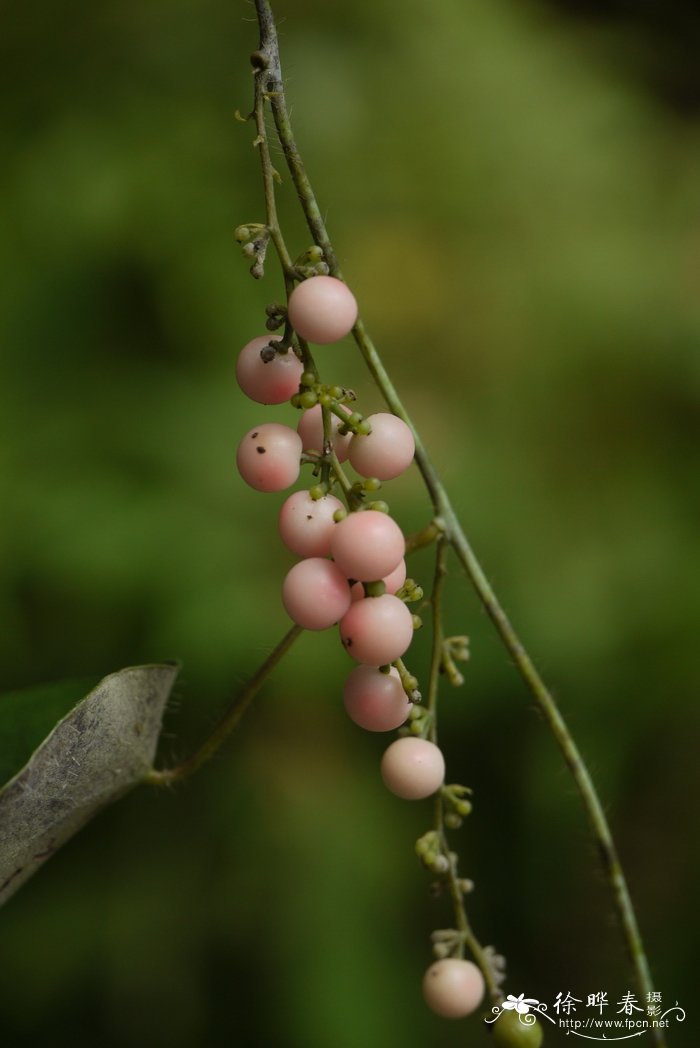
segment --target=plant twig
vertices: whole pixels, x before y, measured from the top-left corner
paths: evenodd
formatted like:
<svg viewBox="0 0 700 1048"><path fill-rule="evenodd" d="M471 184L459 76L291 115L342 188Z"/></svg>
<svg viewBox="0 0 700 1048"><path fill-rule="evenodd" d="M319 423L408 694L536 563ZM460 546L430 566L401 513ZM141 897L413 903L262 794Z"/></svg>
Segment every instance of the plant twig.
<svg viewBox="0 0 700 1048"><path fill-rule="evenodd" d="M304 631L295 624L286 634L238 694L214 729L197 750L184 760L173 767L160 770L153 770L146 775L143 782L147 784L161 786L171 785L188 777L199 769L221 746L237 726L266 679L285 655L299 635Z"/></svg>
<svg viewBox="0 0 700 1048"><path fill-rule="evenodd" d="M489 995L495 1004L501 1004L503 996L486 953L470 924L458 875L456 854L451 852L447 838L445 822L445 802L441 790L435 795L435 830L438 836L441 852L447 864L445 880L452 904L456 927L460 938L460 957L465 944L483 973ZM447 565L448 539L442 534L437 541L434 575L430 601L432 612L432 647L426 705L429 716L429 738L433 743L438 744L438 727L437 706L439 677L443 662L445 640L442 617L442 594L447 575Z"/></svg>
<svg viewBox="0 0 700 1048"><path fill-rule="evenodd" d="M597 843L606 878L610 888L639 990L645 1000L653 988L647 958L624 874L603 808L585 763L551 693L545 684L499 602L460 524L447 493L362 321L358 318L353 335L367 366L391 411L410 425L416 442L415 458L432 502L436 519L468 576L514 663L559 745L579 791L592 833ZM263 56L256 74L262 81L270 104L279 141L309 229L315 242L322 248L331 274L342 279L342 274L319 207L294 138L285 98L275 23L268 0L255 0L260 30L260 48L253 57ZM658 1048L663 1048L665 1041L662 1031L655 1027L651 1032Z"/></svg>

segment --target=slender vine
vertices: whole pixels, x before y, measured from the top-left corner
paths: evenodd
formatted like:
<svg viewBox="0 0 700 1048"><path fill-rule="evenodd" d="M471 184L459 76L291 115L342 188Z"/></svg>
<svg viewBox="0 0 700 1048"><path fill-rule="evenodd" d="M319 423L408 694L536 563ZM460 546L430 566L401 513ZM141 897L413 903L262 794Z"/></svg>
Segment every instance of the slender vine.
<svg viewBox="0 0 700 1048"><path fill-rule="evenodd" d="M407 552L436 543L436 564L430 603L432 611L432 650L426 704L415 708L410 730L434 741L437 735L437 695L441 670L453 684L462 682L454 660L465 656L466 638L445 638L442 625L441 594L445 578L447 553L450 548L467 575L512 660L560 748L576 784L591 831L595 840L640 994L648 999L653 987L646 955L626 880L604 809L584 760L553 697L503 609L466 536L438 474L361 318L351 330L360 352L390 411L406 423L415 438L415 460L432 503L432 520L406 543ZM266 225L245 228L245 240L251 239L252 276L261 277L267 242L273 243L282 270L287 298L304 274L289 253L278 220L275 187L280 178L272 163L266 123L267 106L271 112L276 135L317 253L311 260L323 267L314 270L343 278L325 223L294 138L286 102L275 23L268 0L254 0L260 31L260 45L251 57L255 81L253 118L256 129L255 145L260 158L266 211ZM453 904L456 928L433 933L436 955L462 954L465 944L481 968L493 1002L502 1001L502 959L489 947L482 947L469 925L463 899L472 886L458 874L456 855L449 848L444 830L456 827L469 809L466 787L448 786L436 793L434 828L418 841L417 849L425 865L441 874ZM151 772L146 781L159 786L175 782L197 770L225 741L266 679L302 630L295 625L261 666L208 739L188 758L174 768ZM331 407L323 405L324 451L315 467L325 488L333 476L349 503L356 496L333 451L330 439ZM318 382L318 372L307 344L297 337L298 353L306 371ZM650 1030L658 1048L665 1048L664 1034L660 1028ZM286 321L282 342L291 346L292 331ZM397 667L404 682L414 680L400 661ZM275 307L284 319L284 307Z"/></svg>
<svg viewBox="0 0 700 1048"><path fill-rule="evenodd" d="M433 504L435 527L441 530L464 568L523 680L536 701L566 760L578 789L601 857L606 878L610 886L639 990L645 996L652 991L652 981L640 931L622 867L604 810L584 760L555 701L510 622L469 543L445 489L362 321L358 320L353 330L353 335L369 369L388 406L412 428L416 443L415 459ZM256 78L265 84L264 90L270 104L279 141L310 231L315 241L322 249L332 275L342 277L323 218L294 139L285 98L274 18L268 0L256 0L260 32L260 47L256 55L263 59ZM659 1047L664 1043L663 1034L657 1030L653 1034Z"/></svg>
<svg viewBox="0 0 700 1048"><path fill-rule="evenodd" d="M199 747L185 759L173 767L150 771L143 780L146 784L162 786L174 784L190 776L212 757L235 729L269 675L289 650L302 631L299 626L293 625L237 695L215 728Z"/></svg>

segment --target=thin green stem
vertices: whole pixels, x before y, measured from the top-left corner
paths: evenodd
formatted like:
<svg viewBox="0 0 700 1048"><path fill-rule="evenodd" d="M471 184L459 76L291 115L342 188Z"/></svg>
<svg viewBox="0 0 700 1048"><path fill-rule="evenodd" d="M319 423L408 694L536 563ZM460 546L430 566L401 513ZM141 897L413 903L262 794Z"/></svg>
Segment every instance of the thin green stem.
<svg viewBox="0 0 700 1048"><path fill-rule="evenodd" d="M411 427L416 441L415 459L431 499L436 519L461 563L519 672L541 711L563 754L579 791L590 827L598 845L605 874L610 887L639 990L644 999L653 989L649 968L630 895L608 823L587 767L553 698L502 608L461 527L446 491L362 321L358 320L352 332L368 368L391 410ZM258 75L264 82L280 144L311 234L322 250L332 275L342 276L322 215L294 138L285 99L275 24L268 0L255 0L260 28L260 54L264 55L264 67ZM658 1048L666 1044L662 1033L658 1028L651 1031Z"/></svg>
<svg viewBox="0 0 700 1048"><path fill-rule="evenodd" d="M281 263L288 294L294 284L293 264L282 235L277 215L275 190L274 186L276 173L271 160L265 122L265 92L258 70L256 74L256 81L254 105L254 116L257 134L255 144L260 154L267 219L267 227ZM252 63L257 70L256 63Z"/></svg>
<svg viewBox="0 0 700 1048"><path fill-rule="evenodd" d="M236 697L216 727L198 749L180 763L170 768L150 771L143 780L146 784L161 786L170 785L185 779L198 770L222 745L237 726L265 681L273 670L289 650L296 639L303 631L301 627L294 625L281 640Z"/></svg>
<svg viewBox="0 0 700 1048"><path fill-rule="evenodd" d="M427 526L416 532L406 538L406 556L420 549L425 548L436 542L442 533L441 529L433 520Z"/></svg>
<svg viewBox="0 0 700 1048"><path fill-rule="evenodd" d="M433 583L430 601L432 612L432 647L426 706L431 715L430 737L431 741L436 742L437 723L436 718L436 709L438 694L439 677L443 656L444 635L442 623L442 593L446 576L446 555L448 548L446 537L442 537L438 540L437 547Z"/></svg>
<svg viewBox="0 0 700 1048"><path fill-rule="evenodd" d="M483 974L487 990L494 1004L500 1004L504 998L486 951L472 929L464 904L463 890L460 885L456 859L450 851L445 831L444 820L444 804L441 794L437 793L435 805L436 809L435 824L442 846L442 853L449 863L445 878L455 917L456 929L459 933L461 943L466 946Z"/></svg>
<svg viewBox="0 0 700 1048"><path fill-rule="evenodd" d="M460 957L465 944L482 971L489 994L495 1003L499 1003L503 998L490 963L482 946L471 927L464 903L463 891L459 881L456 855L450 851L445 828L445 802L441 790L435 795L435 829L439 837L442 855L447 863L447 870L444 877L451 900L457 930L460 937ZM434 574L430 601L432 612L432 645L426 708L429 713L429 739L437 745L438 739L438 723L437 708L439 677L443 662L445 641L442 612L443 605L442 596L447 574L447 554L449 546L446 536L441 536L437 543Z"/></svg>

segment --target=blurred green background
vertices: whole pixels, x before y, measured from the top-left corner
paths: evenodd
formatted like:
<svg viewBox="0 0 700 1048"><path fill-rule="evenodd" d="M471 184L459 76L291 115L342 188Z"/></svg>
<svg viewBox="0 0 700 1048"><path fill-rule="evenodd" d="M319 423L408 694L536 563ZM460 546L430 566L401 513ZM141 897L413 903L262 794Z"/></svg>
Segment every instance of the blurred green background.
<svg viewBox="0 0 700 1048"><path fill-rule="evenodd" d="M279 0L282 54L296 133L346 276L500 597L558 697L598 782L628 873L659 990L690 1012L669 1043L695 1046L698 843L697 568L700 213L697 14L680 4L596 4L490 0L327 3ZM162 762L187 752L288 626L278 593L290 561L275 533L280 496L246 489L233 467L238 437L262 419L295 420L291 407L265 409L246 401L234 382L237 350L263 329L264 306L283 294L275 265L255 284L232 236L236 224L265 217L252 128L234 121L253 104L248 56L258 43L252 5L244 2L129 0L11 3L2 9L2 77L0 469L5 500L0 522L2 690L166 658L184 666L166 725ZM446 1023L428 1014L418 990L433 928L451 923L447 901L432 898L412 845L429 824L430 805L401 803L381 789L376 766L385 742L348 723L339 698L349 662L333 633L303 636L227 749L192 781L169 793L136 792L94 821L9 903L0 917L2 1044L9 1046L372 1048L489 1044L478 1022ZM444 695L441 720L451 779L474 787L475 810L456 840L476 889L469 903L475 929L509 958L508 992L544 999L606 991L613 1002L632 987L596 854L563 762L471 592L455 567L445 610L450 631L471 635L473 655L462 691ZM382 407L350 342L317 352L325 379L356 387L365 413ZM389 485L385 493L407 533L428 521L429 508L416 474ZM288 183L281 193L282 218L293 254L309 245ZM427 638L418 637L410 668L426 674ZM410 573L429 584L430 554L418 556Z"/></svg>

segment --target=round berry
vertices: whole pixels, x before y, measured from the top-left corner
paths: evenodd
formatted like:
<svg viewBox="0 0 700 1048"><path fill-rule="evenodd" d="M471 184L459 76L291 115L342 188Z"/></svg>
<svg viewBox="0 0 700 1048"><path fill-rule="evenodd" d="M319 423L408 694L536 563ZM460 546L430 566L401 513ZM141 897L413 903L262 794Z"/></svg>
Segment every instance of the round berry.
<svg viewBox="0 0 700 1048"><path fill-rule="evenodd" d="M317 404L302 415L297 427L305 451L314 451L321 453L323 449L323 425L321 404ZM338 416L332 413L331 418L333 448L340 463L347 460L349 447L352 436L351 432L341 436L337 431L342 422ZM349 415L349 410L342 408Z"/></svg>
<svg viewBox="0 0 700 1048"><path fill-rule="evenodd" d="M503 1010L491 1027L492 1043L496 1048L541 1048L544 1036L542 1026L530 1012L522 1017L515 1011L509 1011Z"/></svg>
<svg viewBox="0 0 700 1048"><path fill-rule="evenodd" d="M320 275L309 278L299 283L290 296L288 306L288 315L290 323L299 336L313 343L324 344L336 342L349 333L356 321L358 310L356 300L346 284L331 276Z"/></svg>
<svg viewBox="0 0 700 1048"><path fill-rule="evenodd" d="M342 642L349 654L358 662L375 667L392 663L403 655L410 645L413 634L413 625L411 613L403 602L393 595L385 594L378 597L366 597L353 603L340 622L340 633Z"/></svg>
<svg viewBox="0 0 700 1048"><path fill-rule="evenodd" d="M302 557L326 557L330 552L332 532L335 527L334 514L343 508L343 504L335 496L328 494L316 499L312 498L308 491L297 491L288 497L282 505L279 516L279 530L283 542L291 551Z"/></svg>
<svg viewBox="0 0 700 1048"><path fill-rule="evenodd" d="M242 438L237 451L237 466L244 481L256 490L267 492L281 491L295 483L299 476L302 447L301 439L295 431L284 425L276 423L265 423L251 430Z"/></svg>
<svg viewBox="0 0 700 1048"><path fill-rule="evenodd" d="M383 673L377 668L364 665L360 665L353 669L346 680L343 694L345 709L352 720L364 729L377 732L394 730L406 721L412 706L405 693L398 671L393 666L389 673Z"/></svg>
<svg viewBox="0 0 700 1048"><path fill-rule="evenodd" d="M375 477L382 481L396 478L406 470L412 461L415 451L415 441L411 430L408 425L395 415L388 413L378 413L368 416L367 421L371 426L371 433L367 435L357 434L351 440L348 457L354 469L361 475L367 477Z"/></svg>
<svg viewBox="0 0 700 1048"><path fill-rule="evenodd" d="M307 630L324 630L337 623L347 610L351 600L348 582L333 562L322 558L309 558L298 562L292 567L285 578L282 590L282 598L285 609L294 622Z"/></svg>
<svg viewBox="0 0 700 1048"><path fill-rule="evenodd" d="M264 404L278 404L287 401L297 392L303 371L303 365L290 348L285 354L275 353L270 361L265 362L261 356L261 350L271 343L279 343L281 339L271 339L268 334L253 339L244 346L237 359L236 372L238 382L243 392L254 401Z"/></svg>
<svg viewBox="0 0 700 1048"><path fill-rule="evenodd" d="M381 763L381 774L385 784L390 791L403 799L412 800L422 799L436 792L444 782L445 764L441 750L433 743L427 740L413 736L405 736L392 743L384 753Z"/></svg>
<svg viewBox="0 0 700 1048"><path fill-rule="evenodd" d="M392 518L383 513L373 510L353 512L337 524L332 536L331 555L348 578L360 581L373 581L381 579L393 572L398 567L404 556L405 542L401 529Z"/></svg>
<svg viewBox="0 0 700 1048"><path fill-rule="evenodd" d="M485 986L484 978L479 968L471 961L455 958L446 958L435 961L426 971L422 983L423 996L429 1008L441 1017L453 1019L463 1018L473 1013L479 1006L484 996Z"/></svg>

